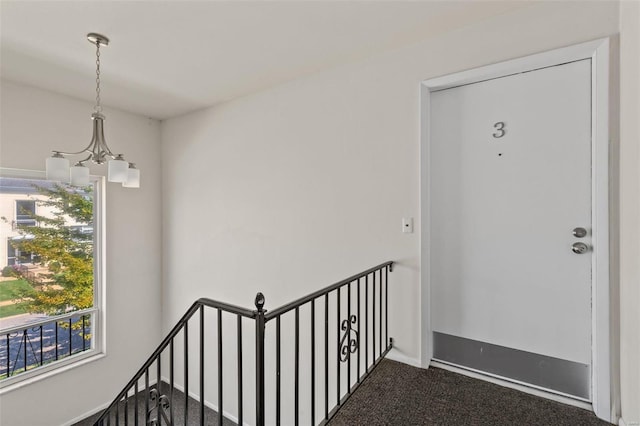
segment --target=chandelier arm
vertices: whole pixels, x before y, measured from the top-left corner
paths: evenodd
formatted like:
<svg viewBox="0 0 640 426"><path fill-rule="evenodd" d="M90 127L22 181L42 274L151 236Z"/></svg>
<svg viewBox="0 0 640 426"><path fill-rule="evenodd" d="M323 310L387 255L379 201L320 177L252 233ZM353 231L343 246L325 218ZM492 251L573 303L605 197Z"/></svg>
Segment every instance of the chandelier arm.
<svg viewBox="0 0 640 426"><path fill-rule="evenodd" d="M116 159L117 156L112 153L110 149L106 144L107 143L103 141L99 141L95 144L94 149L94 156L95 158L99 158L102 160L106 157L108 157L112 159Z"/></svg>
<svg viewBox="0 0 640 426"><path fill-rule="evenodd" d="M55 155L55 153L65 155L79 155L86 152L87 153L92 153L91 146L94 143L91 143L84 149L80 151L76 152L70 152L60 151L56 150L52 151ZM85 161L87 160L82 160Z"/></svg>
<svg viewBox="0 0 640 426"><path fill-rule="evenodd" d="M92 159L92 155L91 153L88 157L82 160L77 161L76 164L76 165L80 164L78 165L84 166L84 163Z"/></svg>
<svg viewBox="0 0 640 426"><path fill-rule="evenodd" d="M103 153L114 159L118 156L112 153L112 152L106 143L107 142L102 141L103 142L100 142L99 147Z"/></svg>

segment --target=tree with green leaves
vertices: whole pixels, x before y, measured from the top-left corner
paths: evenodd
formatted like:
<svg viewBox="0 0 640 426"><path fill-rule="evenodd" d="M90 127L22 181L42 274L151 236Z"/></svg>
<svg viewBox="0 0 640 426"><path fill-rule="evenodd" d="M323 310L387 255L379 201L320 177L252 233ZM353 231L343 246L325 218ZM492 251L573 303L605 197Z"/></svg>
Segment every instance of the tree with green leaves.
<svg viewBox="0 0 640 426"><path fill-rule="evenodd" d="M93 307L93 232L88 233L82 232L82 227L92 229L93 223L93 200L91 188L80 188L57 184L49 187L37 186L38 192L46 197L36 200L36 205L50 207L51 215L37 215L33 212L27 212L35 221L35 226L21 226L18 230L22 238L12 240L11 244L22 252L29 252L35 255L41 265L46 267L49 272L44 274L44 280L26 272L21 275L39 290L26 292L20 296L26 301L26 308L31 313L44 313L50 315L62 314L71 310L79 310Z"/></svg>

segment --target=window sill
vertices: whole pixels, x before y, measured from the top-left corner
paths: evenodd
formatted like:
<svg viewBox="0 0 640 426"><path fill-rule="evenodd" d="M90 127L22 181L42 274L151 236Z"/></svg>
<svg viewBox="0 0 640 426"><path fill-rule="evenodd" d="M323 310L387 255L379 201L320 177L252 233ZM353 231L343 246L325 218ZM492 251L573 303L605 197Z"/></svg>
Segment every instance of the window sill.
<svg viewBox="0 0 640 426"><path fill-rule="evenodd" d="M104 358L107 354L94 350L89 350L51 364L34 368L34 369L9 378L5 379L0 382L0 395L9 393L21 388L41 381L59 374Z"/></svg>

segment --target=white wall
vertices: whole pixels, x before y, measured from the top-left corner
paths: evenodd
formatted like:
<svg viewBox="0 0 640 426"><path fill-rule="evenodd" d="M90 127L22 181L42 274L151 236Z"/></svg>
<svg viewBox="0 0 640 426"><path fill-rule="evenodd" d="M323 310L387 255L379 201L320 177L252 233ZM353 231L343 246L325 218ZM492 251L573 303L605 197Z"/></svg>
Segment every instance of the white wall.
<svg viewBox="0 0 640 426"><path fill-rule="evenodd" d="M160 338L161 264L160 182L159 123L142 117L106 108L105 136L113 151L125 153L128 159L136 161L143 173L141 189L126 189L117 184L107 184L106 195L106 291L107 309L106 313L107 357L1 395L0 424L10 426L47 426L64 424L110 401L131 377L157 344ZM0 167L43 170L45 160L53 149L76 151L90 143L92 104L56 94L2 80L1 87L1 124ZM107 169L94 167L93 173L104 174Z"/></svg>
<svg viewBox="0 0 640 426"><path fill-rule="evenodd" d="M615 34L619 32L619 6L613 2L548 2L499 16L427 41L298 80L209 109L162 123L163 176L164 330L169 329L190 303L199 297L211 297L250 307L256 290L265 292L268 310L387 259L400 263L391 276L391 332L398 350L394 355L417 365L420 355L419 178L419 82L425 79ZM416 233L401 234L401 217L414 217ZM626 338L640 329L636 319L625 317ZM634 346L623 369L637 368L638 350ZM634 188L623 191L623 198L637 205L638 195ZM637 401L637 389L628 384L622 387L630 401ZM623 271L623 280L633 289L633 271ZM628 217L630 228L637 229L638 215ZM629 253L634 243L625 241L620 252ZM624 182L634 179L633 171L622 177ZM637 157L631 161L630 168L637 167ZM637 84L637 74L628 81Z"/></svg>
<svg viewBox="0 0 640 426"><path fill-rule="evenodd" d="M626 1L621 3L620 12L620 60L620 175L620 336L621 349L620 370L622 420L627 426L640 425L640 120L640 2Z"/></svg>

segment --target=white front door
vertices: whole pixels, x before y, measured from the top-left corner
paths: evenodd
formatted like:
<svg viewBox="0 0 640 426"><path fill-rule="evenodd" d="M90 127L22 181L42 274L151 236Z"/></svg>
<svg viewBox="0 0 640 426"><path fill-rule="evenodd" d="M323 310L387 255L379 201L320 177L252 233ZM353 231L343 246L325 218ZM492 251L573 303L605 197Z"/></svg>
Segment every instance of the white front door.
<svg viewBox="0 0 640 426"><path fill-rule="evenodd" d="M460 86L431 93L429 179L430 243L431 323L434 359L540 387L585 400L591 400L591 379L592 309L591 304L592 226L591 59L564 64Z"/></svg>

